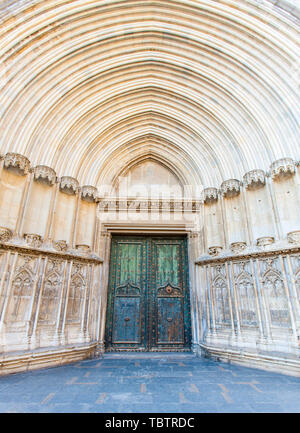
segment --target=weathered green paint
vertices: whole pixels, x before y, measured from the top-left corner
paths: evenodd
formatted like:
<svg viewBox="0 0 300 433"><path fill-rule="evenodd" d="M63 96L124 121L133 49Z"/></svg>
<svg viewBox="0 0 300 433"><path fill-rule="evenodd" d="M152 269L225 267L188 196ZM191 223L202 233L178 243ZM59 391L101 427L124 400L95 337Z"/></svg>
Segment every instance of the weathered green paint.
<svg viewBox="0 0 300 433"><path fill-rule="evenodd" d="M158 351L165 350L189 350L191 338L190 318L188 266L186 238L180 237L164 238L160 237L114 236L112 240L106 328L106 349L111 351L120 350Z"/></svg>

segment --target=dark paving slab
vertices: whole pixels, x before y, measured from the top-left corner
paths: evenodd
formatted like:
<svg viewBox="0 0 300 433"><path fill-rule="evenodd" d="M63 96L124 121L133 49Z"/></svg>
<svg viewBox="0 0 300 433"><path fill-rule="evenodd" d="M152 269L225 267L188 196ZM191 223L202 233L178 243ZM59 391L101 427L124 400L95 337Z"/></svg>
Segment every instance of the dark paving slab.
<svg viewBox="0 0 300 433"><path fill-rule="evenodd" d="M105 354L103 359L82 361L66 366L0 377L0 413L210 413L300 413L300 382L299 378L198 358L189 353L123 354Z"/></svg>

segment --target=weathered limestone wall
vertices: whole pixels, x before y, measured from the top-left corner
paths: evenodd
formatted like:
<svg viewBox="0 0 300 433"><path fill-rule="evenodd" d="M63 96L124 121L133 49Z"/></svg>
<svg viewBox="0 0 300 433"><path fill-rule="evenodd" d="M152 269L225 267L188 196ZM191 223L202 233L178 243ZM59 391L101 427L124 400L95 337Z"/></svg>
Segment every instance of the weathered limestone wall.
<svg viewBox="0 0 300 433"><path fill-rule="evenodd" d="M224 216L225 226L224 232L226 241L222 243L221 238L208 237L207 252L196 259L196 295L199 306L198 334L199 338L195 345L202 354L258 367L300 375L299 354L300 338L300 223L299 188L299 166L287 158L273 162L268 173L258 170L247 173L244 177L242 183L237 180L231 180L223 183L219 191L205 190L205 230L208 226L208 233L213 232L215 222L210 216L219 207Z"/></svg>
<svg viewBox="0 0 300 433"><path fill-rule="evenodd" d="M1 161L1 176L0 195L1 199L0 236L0 349L0 374L48 365L55 365L84 358L97 352L97 323L98 317L100 276L102 264L100 257L92 253L94 249L94 231L97 205L95 201L94 189L88 186L79 188L77 180L66 176L59 179L51 168L43 166L31 168L28 160L20 155L9 153Z"/></svg>

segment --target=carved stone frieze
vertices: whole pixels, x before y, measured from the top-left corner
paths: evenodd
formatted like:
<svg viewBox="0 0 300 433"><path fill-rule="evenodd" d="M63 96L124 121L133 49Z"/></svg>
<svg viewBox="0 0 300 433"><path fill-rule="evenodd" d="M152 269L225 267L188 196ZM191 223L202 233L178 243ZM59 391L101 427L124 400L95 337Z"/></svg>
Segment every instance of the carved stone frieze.
<svg viewBox="0 0 300 433"><path fill-rule="evenodd" d="M59 241L54 241L53 243L53 247L58 251L66 251L68 250L68 246L66 241L64 240L57 240Z"/></svg>
<svg viewBox="0 0 300 433"><path fill-rule="evenodd" d="M264 237L261 237L257 239L257 244L258 246L262 246L262 247L270 245L274 243L275 241L274 237L268 236Z"/></svg>
<svg viewBox="0 0 300 433"><path fill-rule="evenodd" d="M223 248L222 246L212 246L208 248L208 251L209 255L213 256L217 256L222 252Z"/></svg>
<svg viewBox="0 0 300 433"><path fill-rule="evenodd" d="M41 246L42 242L42 238L40 235L34 234L24 234L24 236L26 243L32 247L37 248L38 248Z"/></svg>
<svg viewBox="0 0 300 433"><path fill-rule="evenodd" d="M39 165L34 168L34 179L38 181L38 180L42 180L46 181L49 185L53 185L56 181L56 172L51 168L47 166L43 165Z"/></svg>
<svg viewBox="0 0 300 433"><path fill-rule="evenodd" d="M89 185L85 185L81 187L81 197L83 200L96 202L98 196L98 192L97 188Z"/></svg>
<svg viewBox="0 0 300 433"><path fill-rule="evenodd" d="M10 240L12 236L12 231L9 229L5 227L0 227L0 242L6 242Z"/></svg>
<svg viewBox="0 0 300 433"><path fill-rule="evenodd" d="M221 191L222 196L227 198L234 197L240 194L240 186L241 184L239 180L235 179L231 179L224 181L221 185L220 191Z"/></svg>
<svg viewBox="0 0 300 433"><path fill-rule="evenodd" d="M295 174L296 169L296 165L294 160L291 158L284 158L277 160L271 164L271 175L273 179L279 180L282 178Z"/></svg>
<svg viewBox="0 0 300 433"><path fill-rule="evenodd" d="M205 204L214 202L218 200L218 189L216 188L210 187L212 188L205 188L203 191L203 197Z"/></svg>
<svg viewBox="0 0 300 433"><path fill-rule="evenodd" d="M243 178L243 182L246 188L249 189L255 189L265 185L265 172L262 170L258 169L256 170L252 170L245 174Z"/></svg>
<svg viewBox="0 0 300 433"><path fill-rule="evenodd" d="M289 243L294 244L300 244L300 230L296 231L294 231L287 234L287 239Z"/></svg>
<svg viewBox="0 0 300 433"><path fill-rule="evenodd" d="M27 175L29 171L30 167L30 161L24 156L20 154L10 152L5 155L4 160L4 167L7 168L11 167L19 169L19 170L23 175Z"/></svg>
<svg viewBox="0 0 300 433"><path fill-rule="evenodd" d="M247 243L245 242L233 242L235 243L231 243L230 247L231 251L235 253L239 253L243 251L247 246Z"/></svg>
<svg viewBox="0 0 300 433"><path fill-rule="evenodd" d="M62 176L60 180L60 190L68 194L75 194L77 193L79 188L79 184L77 180L75 178L68 176Z"/></svg>

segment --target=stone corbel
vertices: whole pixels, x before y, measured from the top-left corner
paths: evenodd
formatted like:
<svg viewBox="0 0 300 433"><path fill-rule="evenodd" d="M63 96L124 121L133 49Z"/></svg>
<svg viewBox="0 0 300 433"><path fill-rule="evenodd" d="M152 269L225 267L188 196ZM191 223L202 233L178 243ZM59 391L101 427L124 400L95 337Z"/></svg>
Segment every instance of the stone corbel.
<svg viewBox="0 0 300 433"><path fill-rule="evenodd" d="M38 165L33 169L34 175L34 179L37 181L41 180L45 181L50 185L52 186L56 181L56 172L51 168L47 166L43 165Z"/></svg>
<svg viewBox="0 0 300 433"><path fill-rule="evenodd" d="M81 253L83 254L87 254L91 252L91 249L89 245L82 244L78 244L77 246L76 244L76 250Z"/></svg>
<svg viewBox="0 0 300 433"><path fill-rule="evenodd" d="M271 169L271 175L273 179L278 180L294 175L296 171L296 166L295 161L291 158L283 158L278 160L277 160L271 164L270 171Z"/></svg>
<svg viewBox="0 0 300 433"><path fill-rule="evenodd" d="M60 190L65 193L74 195L78 192L79 188L79 184L78 181L74 178L69 176L62 176L60 180Z"/></svg>
<svg viewBox="0 0 300 433"><path fill-rule="evenodd" d="M205 188L203 191L203 195L204 203L207 203L205 204L216 202L218 199L218 189L216 188L211 187L209 188Z"/></svg>
<svg viewBox="0 0 300 433"><path fill-rule="evenodd" d="M81 199L87 201L92 202L96 202L98 198L98 192L97 188L89 185L86 185L81 187Z"/></svg>
<svg viewBox="0 0 300 433"><path fill-rule="evenodd" d="M258 169L256 170L252 170L245 174L243 178L243 183L247 189L254 189L259 188L264 185L266 181L265 176L266 178L265 173L263 170Z"/></svg>
<svg viewBox="0 0 300 433"><path fill-rule="evenodd" d="M230 179L225 181L221 184L221 188L220 190L223 197L229 198L237 196L240 194L240 188L241 184L239 180L235 179Z"/></svg>
<svg viewBox="0 0 300 433"><path fill-rule="evenodd" d="M30 169L30 161L24 156L20 154L8 152L4 157L4 167L8 169L8 168L12 167L13 168L17 168L20 174L23 175L27 175Z"/></svg>

